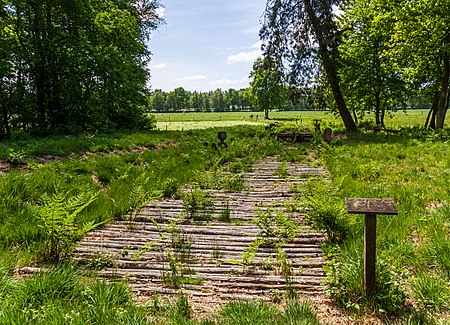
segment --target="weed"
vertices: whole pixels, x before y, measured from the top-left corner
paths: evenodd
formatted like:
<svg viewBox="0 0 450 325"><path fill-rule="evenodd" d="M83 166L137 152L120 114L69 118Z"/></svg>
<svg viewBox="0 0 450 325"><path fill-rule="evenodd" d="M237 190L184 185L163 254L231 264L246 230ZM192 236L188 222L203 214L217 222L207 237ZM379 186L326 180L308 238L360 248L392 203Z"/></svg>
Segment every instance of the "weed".
<svg viewBox="0 0 450 325"><path fill-rule="evenodd" d="M412 287L415 296L418 302L420 308L424 310L432 310L436 312L440 312L450 307L449 303L450 297L449 281L444 280L442 277L437 276L433 276L426 273L421 273L418 277Z"/></svg>
<svg viewBox="0 0 450 325"><path fill-rule="evenodd" d="M287 164L287 163L284 162L280 164L275 171L275 174L279 177L284 179L288 178L288 177L290 174Z"/></svg>
<svg viewBox="0 0 450 325"><path fill-rule="evenodd" d="M149 176L148 178L145 174L140 174L136 179L133 187L131 191L130 192L130 203L131 201L130 207L132 211L136 211L140 209L149 199L149 195L147 189L147 184L149 180Z"/></svg>
<svg viewBox="0 0 450 325"><path fill-rule="evenodd" d="M218 216L218 221L228 223L232 222L231 221L229 205L229 202L227 201L225 208L221 211L219 217Z"/></svg>
<svg viewBox="0 0 450 325"><path fill-rule="evenodd" d="M270 325L278 323L280 316L280 312L264 303L255 301L241 302L230 302L222 309L221 314L223 321L224 325L240 324L245 325L255 324L264 325Z"/></svg>
<svg viewBox="0 0 450 325"><path fill-rule="evenodd" d="M277 252L276 259L278 263L279 267L279 269L285 280L288 287L291 285L292 267L289 261L288 257L286 253L281 246L277 246Z"/></svg>
<svg viewBox="0 0 450 325"><path fill-rule="evenodd" d="M267 271L272 271L274 269L273 264L272 258L270 255L270 257L263 259L261 263L261 269Z"/></svg>
<svg viewBox="0 0 450 325"><path fill-rule="evenodd" d="M255 240L254 242L250 244L242 254L241 257L240 264L244 266L249 266L254 263L253 262L256 254L259 249L259 247L263 244L263 240Z"/></svg>
<svg viewBox="0 0 450 325"><path fill-rule="evenodd" d="M219 259L223 257L225 255L222 252L220 247L216 244L215 245L213 248L211 255L212 259Z"/></svg>
<svg viewBox="0 0 450 325"><path fill-rule="evenodd" d="M207 193L203 191L198 188L194 187L188 192L183 194L183 207L188 219L190 220L194 220L198 221L203 220L210 218L211 213L210 209L212 205L212 199L208 198Z"/></svg>
<svg viewBox="0 0 450 325"><path fill-rule="evenodd" d="M303 302L301 302L296 299L290 301L286 307L285 311L283 315L283 324L294 325L320 325L317 315L316 311L314 310L311 302L307 300Z"/></svg>
<svg viewBox="0 0 450 325"><path fill-rule="evenodd" d="M189 261L191 257L191 253L192 241L190 237L183 232L179 233L171 233L171 245L173 248L176 255L177 260L182 261L180 262L185 262Z"/></svg>
<svg viewBox="0 0 450 325"><path fill-rule="evenodd" d="M328 265L325 269L330 283L327 292L339 305L351 311L356 312L362 311L367 308L372 310L378 314L387 315L399 313L405 306L406 295L403 289L405 279L407 275L396 271L394 267L379 259L377 263L376 278L376 291L372 297L366 297L364 293L363 282L363 262L362 253L359 249L354 247L351 255L345 250L346 256L335 256L329 261Z"/></svg>
<svg viewBox="0 0 450 325"><path fill-rule="evenodd" d="M346 218L347 215L343 201L340 197L336 195L336 191L333 186L330 180L321 177L319 178L310 178L304 185L299 195L305 207L307 207L306 212L306 221L315 228L320 230L324 230L327 234L328 239L331 243L335 243L344 240L348 232L350 222Z"/></svg>
<svg viewBox="0 0 450 325"><path fill-rule="evenodd" d="M98 252L94 258L91 258L87 264L88 267L92 269L99 270L106 268L110 268L115 266L116 264L116 257L110 253L104 252Z"/></svg>
<svg viewBox="0 0 450 325"><path fill-rule="evenodd" d="M131 257L132 260L139 260L143 254L150 252L154 250L158 247L155 242L147 242L137 250L136 251Z"/></svg>
<svg viewBox="0 0 450 325"><path fill-rule="evenodd" d="M169 197L174 198L178 197L179 193L179 185L176 179L174 178L167 178L162 184L162 193L164 197Z"/></svg>
<svg viewBox="0 0 450 325"><path fill-rule="evenodd" d="M258 217L255 222L260 229L260 236L264 238L273 238L278 241L282 240L291 239L295 237L301 230L301 226L298 225L292 217L282 210L277 210L273 211L272 209L268 208L266 212L259 210L258 213Z"/></svg>
<svg viewBox="0 0 450 325"><path fill-rule="evenodd" d="M18 151L12 148L9 149L8 157L8 161L13 165L20 165L24 164L25 154L26 153L22 150L18 150Z"/></svg>

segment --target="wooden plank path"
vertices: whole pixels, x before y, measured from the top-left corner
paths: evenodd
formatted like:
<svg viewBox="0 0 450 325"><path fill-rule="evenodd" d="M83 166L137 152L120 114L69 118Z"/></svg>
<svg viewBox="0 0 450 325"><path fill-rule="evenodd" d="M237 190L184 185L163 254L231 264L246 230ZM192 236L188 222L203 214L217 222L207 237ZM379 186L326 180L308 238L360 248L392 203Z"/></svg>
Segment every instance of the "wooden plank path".
<svg viewBox="0 0 450 325"><path fill-rule="evenodd" d="M299 294L311 297L323 294L324 261L320 246L324 239L324 234L311 229L303 223L303 214L285 206L294 198L290 190L294 186L299 186L309 177L326 173L323 168L312 168L301 164L283 163L289 172L286 178L278 177L276 171L281 165L274 156L254 165L252 172L243 174L245 185L244 191L233 193L210 190L208 196L214 201L208 212L214 219L209 221L187 221L183 217L183 201L178 199L163 199L146 205L141 211L130 215L122 221L118 221L87 234L75 251L75 259L90 265L97 264L105 266L99 271L99 275L109 280L124 279L138 296L173 295L181 291L189 297L191 303L206 304L216 304L231 299L253 299L272 300L283 294L288 286L296 290ZM259 213L282 210L301 225L301 232L296 238L286 241L280 248L289 266L287 274L278 248L270 242L278 242L278 238L266 238L250 262L244 263L245 252L260 236L261 230L254 222ZM217 217L224 213L226 208L232 222L219 222Z"/></svg>

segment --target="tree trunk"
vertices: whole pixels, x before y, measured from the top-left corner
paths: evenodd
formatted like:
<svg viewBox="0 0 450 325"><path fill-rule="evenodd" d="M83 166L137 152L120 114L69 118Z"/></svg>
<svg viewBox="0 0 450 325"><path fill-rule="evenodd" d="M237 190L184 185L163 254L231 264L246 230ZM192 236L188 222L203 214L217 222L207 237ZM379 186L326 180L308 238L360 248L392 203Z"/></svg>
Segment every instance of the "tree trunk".
<svg viewBox="0 0 450 325"><path fill-rule="evenodd" d="M381 93L377 92L375 94L375 113L376 125L377 127L381 126L380 113L380 94Z"/></svg>
<svg viewBox="0 0 450 325"><path fill-rule="evenodd" d="M11 131L8 119L9 114L8 113L8 106L7 108L6 100L1 100L2 115L2 119L0 123L0 141L9 140L11 137ZM0 86L0 95L2 95L3 91L1 83ZM6 96L6 91L4 95Z"/></svg>
<svg viewBox="0 0 450 325"><path fill-rule="evenodd" d="M433 103L431 108L428 114L427 119L425 124L425 128L430 128L435 129L435 120L436 112L439 101L439 97L440 93L439 92L435 92L433 98Z"/></svg>
<svg viewBox="0 0 450 325"><path fill-rule="evenodd" d="M436 113L436 129L440 129L444 127L446 112L448 103L447 100L447 95L449 91L450 66L450 55L445 52L443 59L443 67L441 84L441 88L440 92L439 101ZM444 45L450 44L450 33L445 41Z"/></svg>
<svg viewBox="0 0 450 325"><path fill-rule="evenodd" d="M303 0L307 14L314 30L319 46L319 51L326 74L331 87L336 104L347 131L356 131L356 125L347 107L340 88L338 75L337 74L335 63L330 56L329 50L328 50L325 38L322 32L322 27L319 20L316 16L312 7L310 0Z"/></svg>

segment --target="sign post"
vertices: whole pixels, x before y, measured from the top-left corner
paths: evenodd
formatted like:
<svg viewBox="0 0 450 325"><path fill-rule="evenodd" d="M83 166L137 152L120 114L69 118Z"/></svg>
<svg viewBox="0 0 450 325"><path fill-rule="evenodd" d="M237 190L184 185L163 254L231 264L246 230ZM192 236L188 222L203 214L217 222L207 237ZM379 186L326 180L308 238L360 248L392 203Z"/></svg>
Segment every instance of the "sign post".
<svg viewBox="0 0 450 325"><path fill-rule="evenodd" d="M365 214L364 237L364 286L365 292L368 297L372 296L376 288L376 218L378 214L389 215L399 215L395 203L393 199L356 198L346 198L345 201L347 212L351 214Z"/></svg>

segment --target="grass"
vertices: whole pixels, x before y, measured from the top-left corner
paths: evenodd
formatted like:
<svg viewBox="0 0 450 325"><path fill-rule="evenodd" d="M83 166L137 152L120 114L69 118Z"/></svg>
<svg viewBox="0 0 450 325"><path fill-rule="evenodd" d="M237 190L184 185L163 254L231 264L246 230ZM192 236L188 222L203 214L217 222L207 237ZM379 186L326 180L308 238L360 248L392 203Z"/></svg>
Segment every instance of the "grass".
<svg viewBox="0 0 450 325"><path fill-rule="evenodd" d="M38 153L45 155L55 153L55 141L63 144L58 151L61 155L58 159L45 163L28 162L26 169L14 168L8 173L0 177L0 250L16 250L30 253L29 259L39 259L44 257L48 242L54 234L53 229L48 228L39 214L44 198L57 196L72 199L81 193L97 193L95 200L78 213L68 226L81 228L88 224L100 224L109 220L122 217L131 210L137 210L145 203L162 196L176 196L179 185L192 182L201 172L243 157L251 161L263 156L281 152L283 148L261 128L237 127L228 129L228 140L229 148L216 150L203 144L216 140L217 131L213 129L182 132L162 132L114 134L102 145L101 150L105 150L114 142L114 152L99 152L87 154L74 153L81 148L93 150L92 143L100 143L97 138L50 138L46 147L44 139L37 140L41 146L39 150L23 147L28 157ZM228 179L224 186L232 188L240 185L240 178L232 176ZM5 146L16 146L19 144L6 142ZM98 139L107 139L102 134Z"/></svg>
<svg viewBox="0 0 450 325"><path fill-rule="evenodd" d="M271 111L269 115L270 120L264 121L262 112L212 112L206 113L200 112L178 113L157 113L158 128L164 131L167 124L168 130L177 129L177 130L201 127L205 128L239 124L270 123L274 121L287 121L312 128L314 119L320 119L322 122L322 128L328 126L336 129L343 130L343 125L339 116L323 111ZM428 110L409 110L407 111L399 111L387 114L385 120L386 127L397 129L401 127L414 126L420 126L424 125ZM361 121L368 121L373 124L373 120L372 116L367 116ZM450 117L447 117L447 123L450 123Z"/></svg>
<svg viewBox="0 0 450 325"><path fill-rule="evenodd" d="M188 303L181 298L176 302L153 307L137 305L131 301L129 292L123 284L105 284L88 278L72 265L52 263L48 271L20 281L12 276L14 267L44 262L53 233L38 214L45 205L45 196L59 195L73 201L80 193L97 193L96 198L76 214L70 229L82 229L85 224L98 224L118 218L151 200L163 196L179 196L179 187L204 175L206 183L210 177L203 172L219 170L228 163L228 169L233 172L248 170L251 163L260 157L277 154L286 162L304 159L307 149L287 150L288 146L269 137L262 126L237 126L228 129L228 149L215 150L209 145L217 140L217 129L178 131L120 133L39 139L24 138L3 143L0 149L0 158L13 157L19 160L17 166L0 177L0 323L11 324L82 324L87 323L148 324L154 318L157 324L199 324L191 315ZM329 294L345 309L355 313L369 311L387 319L394 315L405 324L430 324L448 321L450 270L450 205L448 201L450 194L450 160L449 131L430 133L415 129L406 129L396 134L359 132L333 141L331 145L314 143L314 147L330 174L329 184L316 180L297 190L300 197L309 197L311 223L325 230L335 239L324 248L331 261L328 271L330 281ZM398 204L399 216L378 216L378 290L375 297L364 297L362 286L363 217L342 215L344 197L393 197ZM237 302L226 306L221 312L202 324L243 324L269 321L275 324L318 324L313 307L296 301L280 309L256 302ZM302 116L299 122L312 124L312 118L323 118L324 124L339 127L334 118L321 112L271 112L273 118L290 121L293 125L298 114ZM424 122L424 111L411 111L406 117L400 111L387 125L393 128ZM240 188L238 173L220 181L217 186L231 190ZM215 118L221 123L235 117L230 112ZM38 159L43 155L57 155L44 163ZM195 117L193 112L176 117L180 122L187 115ZM198 120L214 115L198 114ZM69 238L74 242L79 238L79 234ZM280 169L280 176L284 176L286 170Z"/></svg>
<svg viewBox="0 0 450 325"><path fill-rule="evenodd" d="M448 204L450 176L448 172L450 165L450 148L445 139L425 137L419 132L411 130L409 134L398 135L357 133L322 150L322 157L330 172L333 184L339 191L330 195L336 197L342 205L344 197L363 197L394 198L398 206L399 216L378 216L377 254L378 258L378 294L370 299L363 294L360 280L362 275L363 227L363 218L358 216L352 217L346 236L331 256L336 264L332 266L330 294L345 307L353 311L367 307L382 315L401 314L407 309L406 296L416 296L413 306L419 311L447 310L448 305L436 297L447 297L450 280L448 271L450 230L448 222L449 212Z"/></svg>

